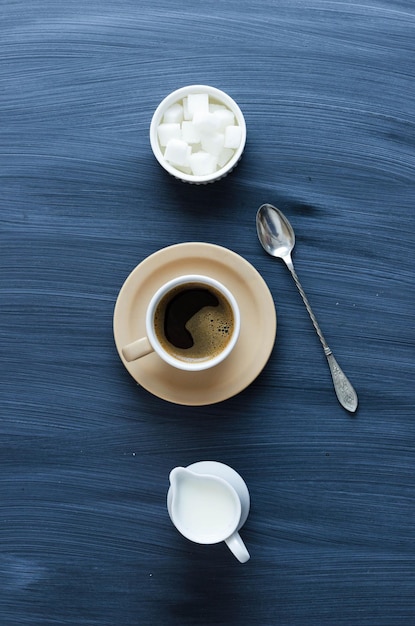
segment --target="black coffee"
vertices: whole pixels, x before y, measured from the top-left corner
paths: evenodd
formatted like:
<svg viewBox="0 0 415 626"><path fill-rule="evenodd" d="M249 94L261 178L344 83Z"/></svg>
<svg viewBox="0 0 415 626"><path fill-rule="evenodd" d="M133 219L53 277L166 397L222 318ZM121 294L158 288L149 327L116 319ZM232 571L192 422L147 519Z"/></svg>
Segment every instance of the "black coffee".
<svg viewBox="0 0 415 626"><path fill-rule="evenodd" d="M233 316L231 307L222 294L212 287L201 284L187 284L176 287L164 296L157 307L155 315L155 329L158 340L164 349L175 358L190 361L210 359L221 353L230 340L233 330Z"/></svg>

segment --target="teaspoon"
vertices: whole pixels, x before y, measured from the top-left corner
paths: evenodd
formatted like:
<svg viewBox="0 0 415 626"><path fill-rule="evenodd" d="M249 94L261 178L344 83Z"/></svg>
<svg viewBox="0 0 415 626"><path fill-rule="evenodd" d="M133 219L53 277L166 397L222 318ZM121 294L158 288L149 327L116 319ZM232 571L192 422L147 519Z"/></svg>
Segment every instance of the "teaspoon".
<svg viewBox="0 0 415 626"><path fill-rule="evenodd" d="M357 395L352 385L338 364L324 337L306 296L295 271L291 256L295 243L295 233L288 220L280 210L269 204L263 204L257 212L256 223L258 238L265 251L272 256L282 259L289 269L303 300L324 350L330 369L336 394L341 405L350 412L355 412L358 405Z"/></svg>

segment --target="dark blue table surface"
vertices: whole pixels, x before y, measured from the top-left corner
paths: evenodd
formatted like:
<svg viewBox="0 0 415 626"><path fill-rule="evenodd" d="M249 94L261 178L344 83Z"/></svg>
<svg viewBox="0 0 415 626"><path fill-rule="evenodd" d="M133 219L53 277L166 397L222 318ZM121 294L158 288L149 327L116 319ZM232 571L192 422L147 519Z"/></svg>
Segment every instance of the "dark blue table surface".
<svg viewBox="0 0 415 626"><path fill-rule="evenodd" d="M329 0L132 1L96 0L2 0L0 28L0 330L1 334L0 475L0 624L6 626L76 624L88 626L172 625L391 626L415 623L414 390L415 6L412 0L368 0L364 3ZM262 274L274 297L278 318L277 340L270 359L260 376L239 395L215 405L191 408L165 402L138 386L117 357L112 331L113 306L124 279L146 256L165 246L185 241L205 241L225 246L243 256ZM174 88L201 82L224 90L237 100L245 115L249 135L243 159L231 175L215 185L196 187L177 182L162 170L149 150L148 129L155 106ZM204 459L214 459L232 465L245 479L251 492L252 510L242 533L252 559L241 566L224 545L200 546L189 542L172 527L165 504L170 469ZM256 238L255 213L263 202L276 204L287 214L296 231L295 266L333 352L358 391L360 407L353 417L337 403L323 352L288 270L265 254Z"/></svg>

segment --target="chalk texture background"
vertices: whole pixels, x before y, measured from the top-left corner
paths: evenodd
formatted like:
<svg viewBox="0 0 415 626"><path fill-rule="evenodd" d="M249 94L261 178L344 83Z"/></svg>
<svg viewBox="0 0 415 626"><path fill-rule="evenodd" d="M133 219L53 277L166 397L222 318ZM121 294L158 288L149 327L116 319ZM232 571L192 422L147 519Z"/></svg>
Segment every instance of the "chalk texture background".
<svg viewBox="0 0 415 626"><path fill-rule="evenodd" d="M411 0L366 0L365 4L338 0L116 1L2 0L0 30L0 360L0 623L5 626L70 625L95 626L178 625L407 626L415 616L414 493L414 377L415 7ZM113 307L120 287L131 270L148 255L165 246L186 241L205 241L229 247L252 263L268 283L277 307L278 337L271 358L261 375L241 394L218 405L193 408L168 404L138 387L117 357L112 334ZM206 83L227 91L238 102L246 117L248 136L244 157L233 174L215 185L194 188L174 180L159 167L150 150L148 130L153 110L169 91L191 83ZM171 526L165 504L170 469L206 458L226 462L242 474L250 489L253 508L242 533L252 557L247 565L238 564L224 544L207 547L189 543ZM256 239L255 213L262 202L273 202L287 214L297 233L295 266L329 343L358 392L361 407L353 418L337 404L323 352L288 270L265 254Z"/></svg>

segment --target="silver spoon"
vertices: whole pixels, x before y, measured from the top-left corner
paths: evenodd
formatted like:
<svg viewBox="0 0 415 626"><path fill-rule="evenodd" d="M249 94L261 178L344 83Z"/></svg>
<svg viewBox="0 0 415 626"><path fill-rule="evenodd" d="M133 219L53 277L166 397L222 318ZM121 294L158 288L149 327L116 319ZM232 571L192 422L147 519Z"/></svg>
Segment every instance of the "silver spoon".
<svg viewBox="0 0 415 626"><path fill-rule="evenodd" d="M335 359L333 354L326 341L311 308L307 298L298 278L293 265L291 254L295 244L295 233L290 223L280 210L269 204L263 204L258 210L256 218L256 224L258 237L265 251L272 256L282 259L290 271L298 288L324 350L330 369L336 394L341 405L350 412L355 412L358 405L358 399L355 390Z"/></svg>

